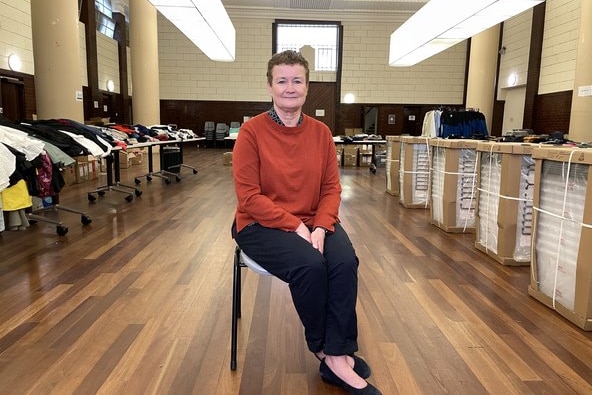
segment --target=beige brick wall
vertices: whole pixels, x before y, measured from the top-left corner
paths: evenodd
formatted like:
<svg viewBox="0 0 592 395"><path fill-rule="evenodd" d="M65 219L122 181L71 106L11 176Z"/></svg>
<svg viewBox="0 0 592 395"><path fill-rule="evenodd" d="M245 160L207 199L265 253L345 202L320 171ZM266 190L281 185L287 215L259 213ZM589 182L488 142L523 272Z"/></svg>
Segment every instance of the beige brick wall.
<svg viewBox="0 0 592 395"><path fill-rule="evenodd" d="M8 57L12 54L18 55L21 60L22 66L20 72L28 74L34 74L33 52L30 7L30 0L0 0L0 68L8 70Z"/></svg>
<svg viewBox="0 0 592 395"><path fill-rule="evenodd" d="M466 42L461 43L443 52L412 67L396 68L388 66L389 39L396 27L389 23L378 23L344 22L342 88L342 96L351 91L356 97L356 102L367 103L436 103L457 104L462 103L464 75L466 58Z"/></svg>
<svg viewBox="0 0 592 395"><path fill-rule="evenodd" d="M391 24L345 22L344 27L344 43L342 85L342 93L353 92L357 98L357 102L378 103L442 103L453 104L462 102L462 96L466 48L466 43L462 43L441 54L414 67L400 69L388 67L388 41L393 28ZM262 101L269 100L265 82L266 63L271 53L271 20L234 19L237 40L236 61L231 63L212 62L171 24L159 15L158 21L159 37L160 93L162 99ZM335 81L334 73L312 72L310 78L314 81Z"/></svg>
<svg viewBox="0 0 592 395"><path fill-rule="evenodd" d="M98 85L100 90L107 90L107 81L111 79L114 83L114 92L120 93L119 73L118 52L118 45L116 41L102 34L97 32L97 44L98 66Z"/></svg>
<svg viewBox="0 0 592 395"><path fill-rule="evenodd" d="M160 86L160 95L162 99L212 100L245 101L269 101L265 77L267 62L271 52L271 21L253 19L233 21L236 31L236 47L235 62L215 62L210 60L169 22L158 14Z"/></svg>
<svg viewBox="0 0 592 395"><path fill-rule="evenodd" d="M525 85L527 80L528 62L530 50L531 28L533 14L532 9L522 13L519 15L504 22L503 36L502 45L506 47L506 52L502 54L500 64L499 83L498 85L500 89L516 86ZM509 80L510 75L516 75L517 79L514 85Z"/></svg>
<svg viewBox="0 0 592 395"><path fill-rule="evenodd" d="M522 128L525 103L526 86L530 48L531 29L533 10L528 10L519 15L504 22L502 45L506 48L504 53L500 56L500 67L497 99L505 101L505 107L503 117L502 131ZM510 80L510 76L516 76L515 82Z"/></svg>
<svg viewBox="0 0 592 395"><path fill-rule="evenodd" d="M543 94L563 91L572 90L575 72L577 42L579 30L580 0L546 0L545 28L541 62L541 72L539 86L539 94Z"/></svg>
<svg viewBox="0 0 592 395"><path fill-rule="evenodd" d="M86 49L85 30L85 25L79 21L78 27L79 35L79 41L80 51L79 49L80 57L80 67L82 86L88 86L88 78Z"/></svg>

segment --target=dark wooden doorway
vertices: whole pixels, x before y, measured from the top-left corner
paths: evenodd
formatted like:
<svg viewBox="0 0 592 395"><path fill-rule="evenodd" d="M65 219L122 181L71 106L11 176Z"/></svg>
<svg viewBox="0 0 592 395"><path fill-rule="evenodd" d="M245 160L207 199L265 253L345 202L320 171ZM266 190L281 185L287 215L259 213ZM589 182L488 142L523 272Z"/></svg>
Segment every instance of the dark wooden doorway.
<svg viewBox="0 0 592 395"><path fill-rule="evenodd" d="M336 91L336 83L310 82L307 99L303 107L303 112L325 123L333 132L335 135Z"/></svg>
<svg viewBox="0 0 592 395"><path fill-rule="evenodd" d="M421 117L421 107L417 106L406 106L404 108L403 133L408 134L412 136L417 136L421 135L423 123L423 119Z"/></svg>
<svg viewBox="0 0 592 395"><path fill-rule="evenodd" d="M109 121L115 123L122 123L123 121L122 113L121 108L121 99L120 95L112 93L102 93L103 113L103 118L109 118Z"/></svg>
<svg viewBox="0 0 592 395"><path fill-rule="evenodd" d="M7 118L13 121L16 121L25 119L25 105L24 82L19 79L1 76L0 79L1 87L0 85L1 98L1 102L3 110L3 115Z"/></svg>

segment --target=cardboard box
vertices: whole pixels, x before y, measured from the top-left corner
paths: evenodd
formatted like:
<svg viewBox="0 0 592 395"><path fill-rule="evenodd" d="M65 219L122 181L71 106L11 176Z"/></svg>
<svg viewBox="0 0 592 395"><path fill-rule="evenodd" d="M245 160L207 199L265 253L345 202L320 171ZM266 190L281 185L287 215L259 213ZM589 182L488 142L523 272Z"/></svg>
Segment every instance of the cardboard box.
<svg viewBox="0 0 592 395"><path fill-rule="evenodd" d="M375 164L377 168L385 168L386 166L386 151L379 151L381 152L376 152L375 157Z"/></svg>
<svg viewBox="0 0 592 395"><path fill-rule="evenodd" d="M358 162L359 166L365 167L369 167L372 162L372 146L369 144L365 144L361 143L357 145L358 149Z"/></svg>
<svg viewBox="0 0 592 395"><path fill-rule="evenodd" d="M357 147L359 148L359 153L362 155L371 155L373 150L373 149L371 144L361 144Z"/></svg>
<svg viewBox="0 0 592 395"><path fill-rule="evenodd" d="M223 155L223 165L226 166L231 166L232 164L232 152L225 152Z"/></svg>
<svg viewBox="0 0 592 395"><path fill-rule="evenodd" d="M338 166L342 166L343 164L343 144L336 144L336 153Z"/></svg>
<svg viewBox="0 0 592 395"><path fill-rule="evenodd" d="M400 161L398 160L386 160L386 192L394 196L399 196L400 191L399 187L400 187L399 179Z"/></svg>
<svg viewBox="0 0 592 395"><path fill-rule="evenodd" d="M372 154L363 153L359 153L359 165L363 167L369 167L372 162Z"/></svg>
<svg viewBox="0 0 592 395"><path fill-rule="evenodd" d="M385 166L386 184L386 192L394 196L399 196L399 189L400 153L400 149L401 145L400 140L400 136L386 136L387 144L387 149Z"/></svg>
<svg viewBox="0 0 592 395"><path fill-rule="evenodd" d="M77 178L77 183L80 183L94 180L98 178L99 166L96 159L92 156L88 156L86 157L76 158L78 167L76 176Z"/></svg>
<svg viewBox="0 0 592 395"><path fill-rule="evenodd" d="M345 153L343 155L343 166L346 167L357 167L357 154Z"/></svg>
<svg viewBox="0 0 592 395"><path fill-rule="evenodd" d="M477 182L478 188L475 221L476 236L475 247L490 256L503 265L529 265L530 259L532 221L532 204L534 176L534 162L531 155L536 144L480 142L477 147L478 165Z"/></svg>
<svg viewBox="0 0 592 395"><path fill-rule="evenodd" d="M534 216L532 244L531 282L528 289L530 295L586 331L592 331L592 173L590 169L592 162L592 149L547 147L533 149L532 156L535 161Z"/></svg>
<svg viewBox="0 0 592 395"><path fill-rule="evenodd" d="M386 136L387 144L387 161L390 160L400 160L401 138L401 136Z"/></svg>
<svg viewBox="0 0 592 395"><path fill-rule="evenodd" d="M432 165L430 195L430 204L431 223L447 232L456 233L475 233L475 221L477 162L477 154L476 150L479 140L431 139L429 143L432 151L431 157Z"/></svg>
<svg viewBox="0 0 592 395"><path fill-rule="evenodd" d="M99 173L103 174L107 172L107 158L102 157L104 158L99 158L97 161L98 169Z"/></svg>
<svg viewBox="0 0 592 395"><path fill-rule="evenodd" d="M76 184L76 164L70 166L68 166L62 169L61 172L63 178L66 186Z"/></svg>
<svg viewBox="0 0 592 395"><path fill-rule="evenodd" d="M354 136L354 129L352 128L345 128L344 132L345 134L345 136Z"/></svg>
<svg viewBox="0 0 592 395"><path fill-rule="evenodd" d="M141 165L143 162L143 157L144 153L140 151L141 152L136 152L132 153L134 154L132 158L131 159L131 165Z"/></svg>
<svg viewBox="0 0 592 395"><path fill-rule="evenodd" d="M72 185L94 180L98 178L99 172L99 164L97 159L92 156L79 156L74 158L76 162L72 165L62 169L62 176L67 186L68 185Z"/></svg>
<svg viewBox="0 0 592 395"><path fill-rule="evenodd" d="M346 167L356 167L358 164L358 146L356 145L344 145L343 150L343 166Z"/></svg>
<svg viewBox="0 0 592 395"><path fill-rule="evenodd" d="M429 138L423 137L405 136L401 136L400 164L399 185L399 202L406 208L429 208L430 161Z"/></svg>
<svg viewBox="0 0 592 395"><path fill-rule="evenodd" d="M119 154L119 161L120 169L126 169L130 167L132 163L133 158L135 158L135 154L133 152L129 151L120 151Z"/></svg>
<svg viewBox="0 0 592 395"><path fill-rule="evenodd" d="M129 158L130 162L130 166L137 165L141 165L143 162L147 154L147 149L143 147L142 148L138 148L128 149L127 151ZM129 155L129 154L133 154L134 155Z"/></svg>

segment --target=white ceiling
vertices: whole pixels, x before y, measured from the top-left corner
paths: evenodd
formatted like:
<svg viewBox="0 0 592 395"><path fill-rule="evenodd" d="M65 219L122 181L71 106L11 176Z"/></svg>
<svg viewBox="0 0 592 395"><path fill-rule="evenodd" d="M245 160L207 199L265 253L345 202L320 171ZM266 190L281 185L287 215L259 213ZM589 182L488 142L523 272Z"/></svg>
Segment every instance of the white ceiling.
<svg viewBox="0 0 592 395"><path fill-rule="evenodd" d="M408 12L415 12L428 0L222 0L224 5L240 8L276 8L306 10L324 10L347 11L385 11Z"/></svg>
<svg viewBox="0 0 592 395"><path fill-rule="evenodd" d="M370 20L382 20L386 19L404 21L425 4L428 0L221 0L230 15L253 16L270 16L283 19L297 19L301 18L318 19L326 18L335 19L348 19L352 18Z"/></svg>

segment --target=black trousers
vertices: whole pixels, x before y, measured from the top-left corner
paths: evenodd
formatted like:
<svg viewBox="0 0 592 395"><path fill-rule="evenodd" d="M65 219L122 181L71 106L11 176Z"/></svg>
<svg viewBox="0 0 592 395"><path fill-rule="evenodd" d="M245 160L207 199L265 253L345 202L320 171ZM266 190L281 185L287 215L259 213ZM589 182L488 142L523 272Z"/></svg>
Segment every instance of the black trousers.
<svg viewBox="0 0 592 395"><path fill-rule="evenodd" d="M273 275L288 284L294 304L305 330L305 336L309 350L314 353L322 351L329 355L341 355L352 354L358 350L357 337L357 319L356 310L358 279L358 259L349 237L339 224L335 224L335 232L326 235L323 254L294 232L288 232L252 224L236 234L233 227L233 237L242 251Z"/></svg>

